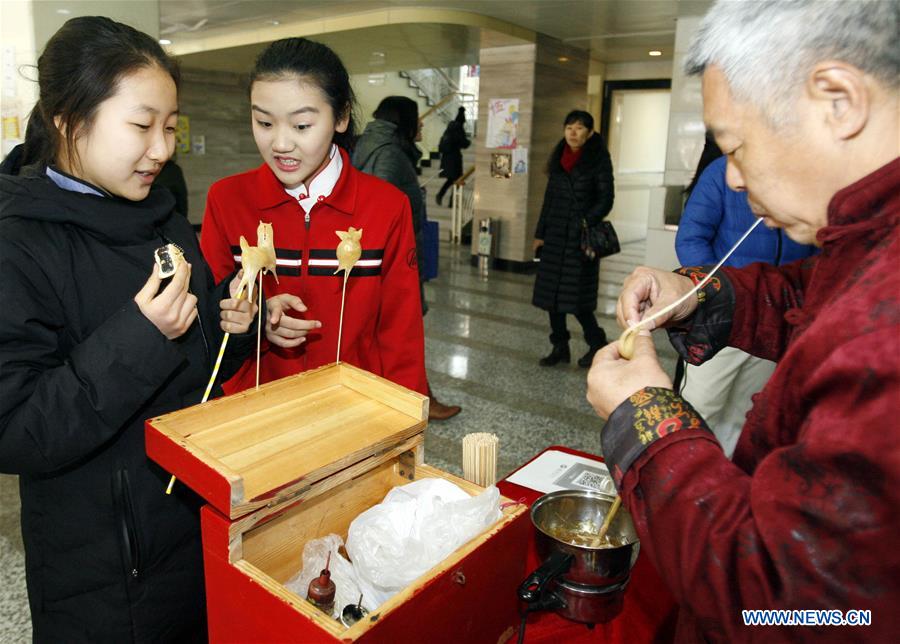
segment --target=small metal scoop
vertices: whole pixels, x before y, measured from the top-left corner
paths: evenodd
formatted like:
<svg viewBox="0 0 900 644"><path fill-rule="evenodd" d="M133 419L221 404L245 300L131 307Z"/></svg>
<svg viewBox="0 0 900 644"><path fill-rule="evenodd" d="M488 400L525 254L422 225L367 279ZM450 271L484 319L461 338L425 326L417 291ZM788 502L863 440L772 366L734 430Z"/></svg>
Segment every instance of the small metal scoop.
<svg viewBox="0 0 900 644"><path fill-rule="evenodd" d="M363 595L361 595L357 604L348 604L342 611L340 621L346 627L350 627L362 619L369 612L361 605L362 603Z"/></svg>

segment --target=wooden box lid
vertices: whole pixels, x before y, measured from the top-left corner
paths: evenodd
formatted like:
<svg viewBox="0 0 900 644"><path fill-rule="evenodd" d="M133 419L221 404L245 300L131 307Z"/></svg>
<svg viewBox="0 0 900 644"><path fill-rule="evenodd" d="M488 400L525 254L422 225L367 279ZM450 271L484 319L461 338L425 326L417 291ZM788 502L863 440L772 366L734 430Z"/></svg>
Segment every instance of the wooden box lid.
<svg viewBox="0 0 900 644"><path fill-rule="evenodd" d="M262 507L277 505L309 493L313 486L334 474L352 468L355 475L421 444L428 414L428 398L361 369L340 362L275 381L259 387L147 420L145 434L147 455L188 486L232 520Z"/></svg>

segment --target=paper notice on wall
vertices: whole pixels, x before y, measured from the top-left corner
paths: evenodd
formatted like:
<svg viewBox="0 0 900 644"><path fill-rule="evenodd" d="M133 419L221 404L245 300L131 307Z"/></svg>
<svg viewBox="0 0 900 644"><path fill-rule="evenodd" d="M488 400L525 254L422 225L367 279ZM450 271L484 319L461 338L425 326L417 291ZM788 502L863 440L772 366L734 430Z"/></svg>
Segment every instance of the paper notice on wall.
<svg viewBox="0 0 900 644"><path fill-rule="evenodd" d="M189 154L191 151L190 124L190 118L186 115L178 115L175 135L176 141L176 145L175 149L177 153L184 154Z"/></svg>
<svg viewBox="0 0 900 644"><path fill-rule="evenodd" d="M488 118L486 144L486 148L515 149L517 144L517 129L519 117L519 99L488 99Z"/></svg>
<svg viewBox="0 0 900 644"><path fill-rule="evenodd" d="M513 174L525 174L528 170L528 148L520 148L518 147L512 151L512 156Z"/></svg>
<svg viewBox="0 0 900 644"><path fill-rule="evenodd" d="M509 482L544 493L562 490L581 490L592 491L611 496L615 496L617 492L606 465L602 462L555 450L548 450L513 474L506 479Z"/></svg>

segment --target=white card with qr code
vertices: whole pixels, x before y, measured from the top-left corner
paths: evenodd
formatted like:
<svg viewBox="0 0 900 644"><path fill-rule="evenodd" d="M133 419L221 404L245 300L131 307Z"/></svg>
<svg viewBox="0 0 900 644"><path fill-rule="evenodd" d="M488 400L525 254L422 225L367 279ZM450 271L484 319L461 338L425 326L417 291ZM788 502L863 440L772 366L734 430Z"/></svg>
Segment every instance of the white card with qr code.
<svg viewBox="0 0 900 644"><path fill-rule="evenodd" d="M538 491L545 493L566 489L593 491L613 496L617 493L613 482L605 463L556 450L548 450L533 461L508 477L507 481Z"/></svg>

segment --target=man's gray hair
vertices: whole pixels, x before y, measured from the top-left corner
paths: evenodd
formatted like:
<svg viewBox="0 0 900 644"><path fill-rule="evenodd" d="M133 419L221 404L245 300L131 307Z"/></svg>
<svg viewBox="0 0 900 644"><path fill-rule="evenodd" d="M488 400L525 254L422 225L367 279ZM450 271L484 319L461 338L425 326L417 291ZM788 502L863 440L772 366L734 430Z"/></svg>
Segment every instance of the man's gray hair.
<svg viewBox="0 0 900 644"><path fill-rule="evenodd" d="M693 40L685 62L685 72L690 75L702 74L707 66L714 65L722 69L734 98L757 105L774 125L783 125L789 118L790 110L810 71L817 62L830 59L846 62L873 76L890 88L898 88L900 82L900 0L719 0L705 16Z"/></svg>

